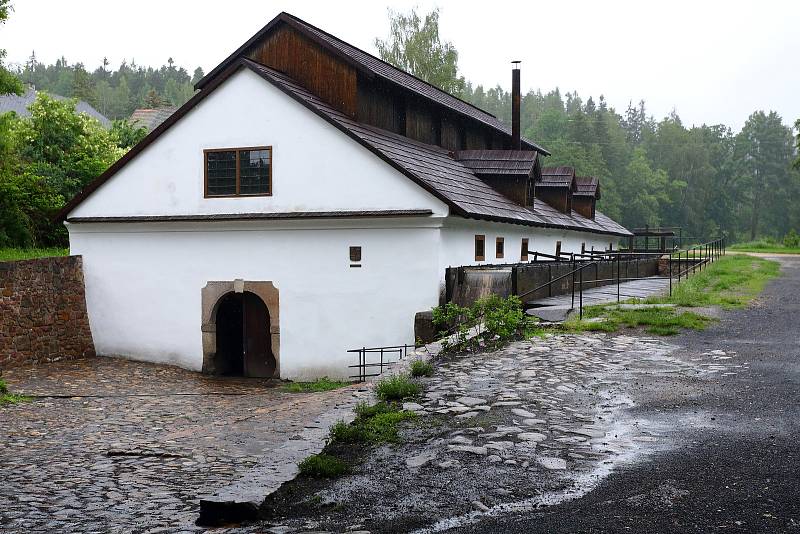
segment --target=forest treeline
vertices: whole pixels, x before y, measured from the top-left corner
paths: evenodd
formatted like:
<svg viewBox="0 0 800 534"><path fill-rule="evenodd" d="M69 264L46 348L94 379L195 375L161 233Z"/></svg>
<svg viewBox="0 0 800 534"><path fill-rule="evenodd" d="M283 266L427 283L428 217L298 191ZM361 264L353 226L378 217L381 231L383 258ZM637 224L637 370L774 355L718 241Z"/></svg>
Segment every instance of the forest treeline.
<svg viewBox="0 0 800 534"><path fill-rule="evenodd" d="M797 157L798 139L775 111L753 111L739 132L724 125L685 126L676 112L658 121L648 113L645 103L631 104L623 112L610 107L603 96L583 98L574 92L532 91L522 96L522 133L553 152L544 165L573 165L580 175L598 176L602 182L599 209L628 227L655 226L681 226L688 235L709 238L723 234L733 241L767 236L779 239L800 225L800 173ZM172 61L157 69L124 63L113 71L106 62L90 71L80 63L69 64L63 57L51 66L40 63L33 54L25 66L15 71L3 66L5 51L0 49L0 94L23 92L27 83L44 92L31 107L31 117L0 115L0 246L63 245L67 238L62 226L51 222L52 215L79 190L108 167L145 134L123 120L117 120L109 131L87 116L75 114L75 100L59 101L47 97L47 92L87 101L111 119L126 119L136 107L180 106L193 95L193 83L204 75L199 67L191 75ZM511 95L500 87L473 86L458 73L458 53L453 44L439 40L437 10L422 16L413 11L406 14L390 13L390 34L386 40L375 39L380 57L510 122ZM9 14L9 0L0 0L0 26Z"/></svg>
<svg viewBox="0 0 800 534"><path fill-rule="evenodd" d="M104 58L103 63L90 72L81 62L70 64L64 56L49 66L38 61L34 51L24 66L14 73L24 84L49 93L78 99L89 103L109 119L127 119L136 108L155 108L169 106L180 106L190 99L194 92L193 85L205 75L200 67L195 68L191 77L185 68L176 66L171 56L159 69L137 65L134 61L121 63L117 69L111 69L108 60Z"/></svg>
<svg viewBox="0 0 800 534"><path fill-rule="evenodd" d="M602 96L583 98L576 93L556 89L546 92L532 91L522 96L521 121L523 135L545 147L553 154L544 160L545 166L570 165L581 175L598 176L601 182L601 199L597 208L630 228L646 226L681 226L687 235L709 238L724 234L735 241L764 236L780 238L793 229L800 229L800 173L797 161L798 146L791 129L775 111L754 111L738 133L725 125L686 126L675 111L659 121L648 113L645 102L631 103L624 111L616 111ZM511 123L511 95L501 87L486 88L472 85L458 72L458 53L454 44L439 39L439 10L421 15L413 10L408 13L390 13L390 29L387 39L376 39L375 44L381 58Z"/></svg>

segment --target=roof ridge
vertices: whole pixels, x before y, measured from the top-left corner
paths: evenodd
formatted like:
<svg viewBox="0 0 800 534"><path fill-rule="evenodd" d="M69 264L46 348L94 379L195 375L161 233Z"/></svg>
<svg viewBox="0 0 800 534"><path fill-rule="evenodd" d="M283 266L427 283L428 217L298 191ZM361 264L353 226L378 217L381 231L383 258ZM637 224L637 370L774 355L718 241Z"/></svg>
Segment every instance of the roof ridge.
<svg viewBox="0 0 800 534"><path fill-rule="evenodd" d="M442 89L431 83L380 58L316 26L290 13L284 11L280 13L285 15L322 33L333 39L334 39L363 53L406 75L410 76L442 93L458 100L489 116L499 120L497 116L457 96Z"/></svg>

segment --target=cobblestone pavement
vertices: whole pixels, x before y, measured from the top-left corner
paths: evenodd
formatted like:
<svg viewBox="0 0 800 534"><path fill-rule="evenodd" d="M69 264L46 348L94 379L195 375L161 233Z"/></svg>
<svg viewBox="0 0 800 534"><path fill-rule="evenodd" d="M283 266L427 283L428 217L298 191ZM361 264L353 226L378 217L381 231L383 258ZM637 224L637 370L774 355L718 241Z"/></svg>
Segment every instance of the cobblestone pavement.
<svg viewBox="0 0 800 534"><path fill-rule="evenodd" d="M445 358L437 362L435 376L425 380L424 398L403 406L423 416L404 431L402 445L378 448L350 475L304 497L309 504L307 515L278 517L271 523L309 530L340 530L357 523L374 532L406 532L419 528L454 531L483 517L530 509L586 494L617 465L671 445L664 425L676 422L653 421L636 415L634 397L642 384L677 397L689 394L697 381L714 381L748 368L746 362L736 362L735 354L711 349L693 358L681 358L677 347L658 339L621 335L589 334L552 336L512 344L500 351ZM688 418L677 424L700 424Z"/></svg>
<svg viewBox="0 0 800 534"><path fill-rule="evenodd" d="M0 532L121 532L146 533L196 531L199 498L234 482L308 431L332 407L350 402L355 393L353 387L322 393L297 394L282 392L277 381L210 377L178 368L110 358L97 358L4 371L4 377L12 391L33 396L33 401L0 408Z"/></svg>

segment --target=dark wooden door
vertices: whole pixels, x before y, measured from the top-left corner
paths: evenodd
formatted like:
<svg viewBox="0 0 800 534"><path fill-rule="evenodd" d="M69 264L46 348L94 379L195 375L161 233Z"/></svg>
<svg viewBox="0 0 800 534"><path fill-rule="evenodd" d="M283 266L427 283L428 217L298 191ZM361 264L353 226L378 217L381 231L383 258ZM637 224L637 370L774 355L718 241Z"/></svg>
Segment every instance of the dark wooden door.
<svg viewBox="0 0 800 534"><path fill-rule="evenodd" d="M276 366L276 362L271 350L270 319L268 309L262 300L253 293L245 292L243 296L243 322L244 376L253 377L272 377Z"/></svg>

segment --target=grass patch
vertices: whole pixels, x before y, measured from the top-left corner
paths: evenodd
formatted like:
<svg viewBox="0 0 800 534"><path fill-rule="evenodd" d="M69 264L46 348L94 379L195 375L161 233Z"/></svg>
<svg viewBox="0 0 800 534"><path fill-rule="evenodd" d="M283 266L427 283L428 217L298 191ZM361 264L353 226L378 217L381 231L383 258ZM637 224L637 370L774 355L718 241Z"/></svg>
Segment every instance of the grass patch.
<svg viewBox="0 0 800 534"><path fill-rule="evenodd" d="M8 404L18 404L22 402L30 401L30 398L22 395L14 394L9 392L6 382L2 379L0 379L0 406Z"/></svg>
<svg viewBox="0 0 800 534"><path fill-rule="evenodd" d="M421 360L416 360L411 363L410 369L412 377L429 377L433 375L434 369L433 365L429 362Z"/></svg>
<svg viewBox="0 0 800 534"><path fill-rule="evenodd" d="M702 330L714 320L692 312L679 312L671 308L655 308L636 310L624 310L616 309L612 306L593 306L584 308L584 319L580 320L574 317L565 322L564 327L570 331L596 331L613 332L622 327L634 328L643 326L648 333L665 336L678 334L681 329L687 329Z"/></svg>
<svg viewBox="0 0 800 534"><path fill-rule="evenodd" d="M11 261L31 259L46 257L61 256L65 256L69 255L69 249L53 247L54 248L0 248L0 261Z"/></svg>
<svg viewBox="0 0 800 534"><path fill-rule="evenodd" d="M788 247L778 244L771 244L761 241L755 241L757 242L752 242L736 244L729 247L729 250L744 252L768 253L789 254L800 254L800 247Z"/></svg>
<svg viewBox="0 0 800 534"><path fill-rule="evenodd" d="M291 382L281 387L285 391L293 393L320 392L333 390L350 385L350 382L332 380L327 377L323 377L310 382Z"/></svg>
<svg viewBox="0 0 800 534"><path fill-rule="evenodd" d="M361 402L356 408L356 418L350 425L343 421L339 421L331 427L329 439L331 443L396 443L400 441L398 424L416 417L416 413L401 410L396 405L380 402L371 406Z"/></svg>
<svg viewBox="0 0 800 534"><path fill-rule="evenodd" d="M406 375L396 375L389 378L385 378L378 383L376 387L376 393L379 399L386 401L397 401L417 395L421 392L421 386L417 383L413 381Z"/></svg>
<svg viewBox="0 0 800 534"><path fill-rule="evenodd" d="M672 296L647 298L644 302L651 304L673 304L679 307L719 306L726 309L745 306L762 291L766 283L779 274L779 263L765 259L742 255L729 255L721 258L678 284L674 282ZM614 305L584 306L583 320L572 317L563 324L566 331L596 331L613 332L622 327L644 327L648 333L659 335L676 335L683 329L702 330L714 320L693 312L670 308L653 308L634 310L618 310Z"/></svg>
<svg viewBox="0 0 800 534"><path fill-rule="evenodd" d="M335 457L325 454L317 454L305 458L298 466L301 474L309 477L320 478L335 478L347 473L349 469L348 465L344 462Z"/></svg>
<svg viewBox="0 0 800 534"><path fill-rule="evenodd" d="M745 306L763 290L767 282L779 275L779 264L775 261L744 255L731 255L720 258L701 272L697 272L673 287L672 296L648 298L645 302L652 303L670 303L685 307L720 306L727 309Z"/></svg>

